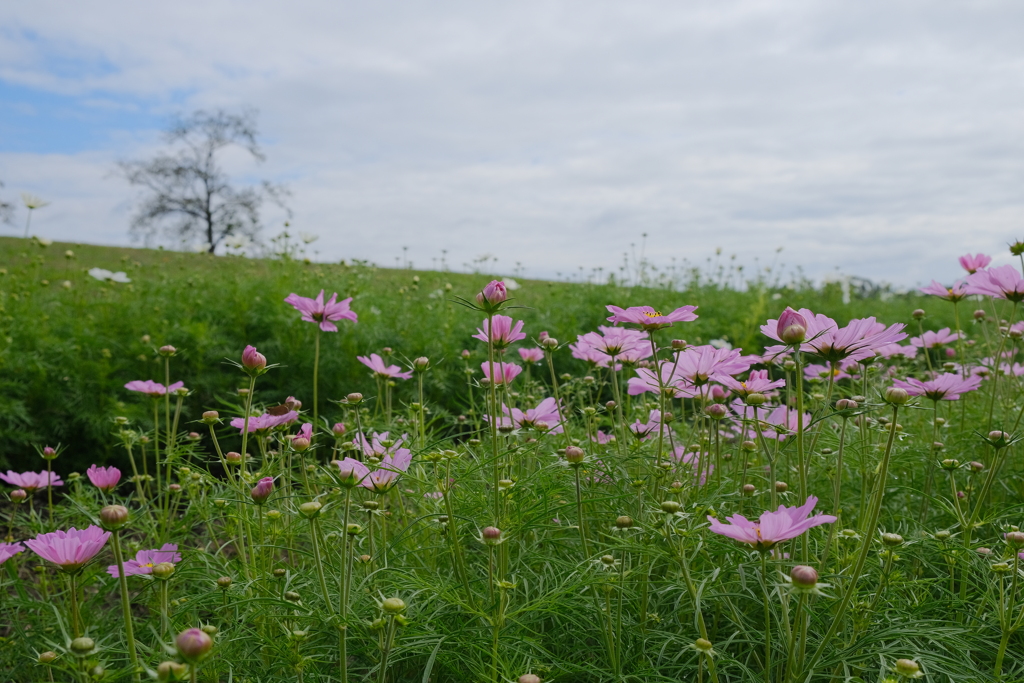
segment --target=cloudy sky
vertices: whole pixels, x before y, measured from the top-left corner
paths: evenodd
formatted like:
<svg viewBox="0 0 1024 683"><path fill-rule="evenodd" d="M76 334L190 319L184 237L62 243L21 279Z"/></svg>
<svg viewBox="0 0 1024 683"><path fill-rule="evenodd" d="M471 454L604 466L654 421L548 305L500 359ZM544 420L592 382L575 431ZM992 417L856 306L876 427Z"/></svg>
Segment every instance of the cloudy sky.
<svg viewBox="0 0 1024 683"><path fill-rule="evenodd" d="M781 0L512 2L292 2L207 0L166 3L35 1L0 5L0 197L11 201L24 190L53 202L32 217L37 233L55 239L127 245L134 191L112 173L116 160L145 157L161 147L160 131L175 114L202 108L257 107L267 162L256 168L237 155L225 161L240 178L270 178L290 185L295 229L316 233L320 259L365 258L387 266L404 253L418 267L431 267L443 253L456 270L486 254L499 258L492 271L550 277L596 268L617 271L624 253L646 233L646 254L656 263L701 262L719 247L745 264L770 262L781 245L783 261L816 277L839 271L905 286L958 277L957 255L984 250L1007 262L1006 243L1024 237L1024 6L1015 0L974 2ZM278 232L282 217L269 213L265 236ZM0 233L21 234L25 211Z"/></svg>

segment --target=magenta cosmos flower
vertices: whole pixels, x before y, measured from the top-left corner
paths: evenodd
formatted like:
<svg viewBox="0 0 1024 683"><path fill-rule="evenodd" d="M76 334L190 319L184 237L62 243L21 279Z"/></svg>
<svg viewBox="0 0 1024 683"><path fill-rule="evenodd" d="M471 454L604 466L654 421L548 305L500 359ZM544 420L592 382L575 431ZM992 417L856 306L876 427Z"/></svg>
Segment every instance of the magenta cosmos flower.
<svg viewBox="0 0 1024 683"><path fill-rule="evenodd" d="M115 467L98 467L94 464L89 467L86 473L92 484L101 490L110 493L117 487L121 477L121 471Z"/></svg>
<svg viewBox="0 0 1024 683"><path fill-rule="evenodd" d="M158 564L165 563L175 564L181 561L181 555L177 552L178 548L177 544L167 543L158 550L140 550L134 559L124 562L125 576L152 574L153 567ZM116 578L120 577L117 564L108 566L107 573Z"/></svg>
<svg viewBox="0 0 1024 683"><path fill-rule="evenodd" d="M724 524L712 516L706 516L710 523L710 531L748 544L758 551L767 551L780 542L796 538L811 528L824 524L835 522L837 518L831 515L821 514L808 517L818 502L816 497L810 496L803 506L792 508L780 505L776 512L767 511L762 514L757 522L751 522L741 515L735 515L727 518L728 524Z"/></svg>
<svg viewBox="0 0 1024 683"><path fill-rule="evenodd" d="M497 385L503 385L510 384L522 371L522 367L516 364L512 363L497 362L493 363L494 373L494 378L491 377L491 362L483 362L481 366L484 374L488 381L492 381Z"/></svg>
<svg viewBox="0 0 1024 683"><path fill-rule="evenodd" d="M5 474L0 473L0 478L7 483L25 490L30 493L34 492L35 490L47 487L48 481L51 487L62 486L63 482L56 473L43 471L39 472L31 472L17 473L10 470Z"/></svg>
<svg viewBox="0 0 1024 683"><path fill-rule="evenodd" d="M289 411L280 415L273 415L268 413L258 416L250 416L248 423L248 432L254 432L265 431L276 427L289 424L297 420L299 416L296 411ZM230 420L230 425L242 431L245 430L245 417L237 417Z"/></svg>
<svg viewBox="0 0 1024 683"><path fill-rule="evenodd" d="M486 343L490 341L496 349L503 349L517 341L523 340L527 336L522 332L524 321L514 321L511 317L503 315L493 315L490 324L487 318L482 321L482 328L477 328L477 334L472 337Z"/></svg>
<svg viewBox="0 0 1024 683"><path fill-rule="evenodd" d="M163 396L169 393L173 393L184 386L184 383L180 381L172 384L168 387L165 386L152 380L136 380L128 382L124 386L126 389L155 397Z"/></svg>
<svg viewBox="0 0 1024 683"><path fill-rule="evenodd" d="M524 363L538 363L544 361L544 353L543 349L537 348L521 348L517 350Z"/></svg>
<svg viewBox="0 0 1024 683"><path fill-rule="evenodd" d="M376 469L371 469L362 462L348 457L341 461L333 461L338 468L343 478L353 478L360 486L377 493L384 493L396 484L401 475L406 472L411 462L412 455L408 449L400 449L394 454L385 455Z"/></svg>
<svg viewBox="0 0 1024 683"><path fill-rule="evenodd" d="M1024 301L1024 281L1014 266L1006 265L1004 266L978 271L968 276L966 289L969 294L979 294L1016 302Z"/></svg>
<svg viewBox="0 0 1024 683"><path fill-rule="evenodd" d="M954 283L952 287L947 288L933 279L930 285L919 290L920 292L925 294L934 295L951 302L958 302L968 295L966 284L965 280L959 280Z"/></svg>
<svg viewBox="0 0 1024 683"><path fill-rule="evenodd" d="M321 330L325 332L337 332L338 328L333 322L343 320L349 320L353 322L358 322L358 317L356 313L350 310L351 297L337 302L337 293L333 293L330 299L324 304L324 289L313 299L305 297L292 293L283 300L302 313L301 319L304 321L318 323Z"/></svg>
<svg viewBox="0 0 1024 683"><path fill-rule="evenodd" d="M489 283L477 294L476 299L478 303L486 309L492 310L499 306L507 300L507 289L504 282L498 280L494 280Z"/></svg>
<svg viewBox="0 0 1024 683"><path fill-rule="evenodd" d="M962 256L958 259L960 264L968 273L973 274L978 271L986 268L991 262L991 257L987 255L979 253L974 255L968 254Z"/></svg>
<svg viewBox="0 0 1024 683"><path fill-rule="evenodd" d="M383 359L377 354L371 354L369 357L357 356L358 360L373 371L376 378L401 379L407 380L411 378L413 374L412 371L402 372L400 367L396 365L385 366Z"/></svg>
<svg viewBox="0 0 1024 683"><path fill-rule="evenodd" d="M678 308L666 315L649 306L632 307L625 309L612 305L606 305L607 310L613 314L607 320L614 323L625 323L638 325L644 330L654 330L671 326L677 322L687 322L696 320L698 316L692 312L698 307L690 305Z"/></svg>
<svg viewBox="0 0 1024 683"><path fill-rule="evenodd" d="M60 530L39 535L33 539L24 542L27 547L42 558L55 564L65 571L77 571L102 550L110 535L97 526L91 525L82 531L72 527L66 531Z"/></svg>
<svg viewBox="0 0 1024 683"><path fill-rule="evenodd" d="M24 551L22 544L18 542L12 543L0 543L0 565L15 555Z"/></svg>
<svg viewBox="0 0 1024 683"><path fill-rule="evenodd" d="M785 379L775 380L770 379L768 370L755 370L750 372L748 378L742 381L735 379L729 375L718 378L718 381L738 396L744 398L752 393L765 393L785 386Z"/></svg>
<svg viewBox="0 0 1024 683"><path fill-rule="evenodd" d="M976 376L971 376L966 379L957 374L949 373L944 373L931 380L923 381L913 378L908 378L904 380L894 380L894 386L906 390L910 396L923 396L935 401L942 400L958 400L963 393L976 390L980 387L983 378Z"/></svg>

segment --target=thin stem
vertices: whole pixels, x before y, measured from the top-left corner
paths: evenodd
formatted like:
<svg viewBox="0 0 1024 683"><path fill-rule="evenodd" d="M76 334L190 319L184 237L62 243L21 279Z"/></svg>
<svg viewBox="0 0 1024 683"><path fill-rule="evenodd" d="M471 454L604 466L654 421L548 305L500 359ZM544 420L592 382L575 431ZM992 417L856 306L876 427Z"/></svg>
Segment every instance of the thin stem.
<svg viewBox="0 0 1024 683"><path fill-rule="evenodd" d="M589 558L590 552L585 529L585 524L581 492L580 475L580 466L574 466L575 491L576 495L578 525L584 557Z"/></svg>
<svg viewBox="0 0 1024 683"><path fill-rule="evenodd" d="M113 530L112 535L112 545L116 564L118 568L123 617L125 624L125 632L128 643L129 656L132 667L133 681L140 682L140 675L133 626L126 574L124 568L123 555L118 530Z"/></svg>
<svg viewBox="0 0 1024 683"><path fill-rule="evenodd" d="M771 683L772 679L772 674L771 653L772 649L771 634L771 610L767 578L767 552L760 552L761 566L761 581L763 592L763 601L765 625L765 667L764 671L765 677L765 683Z"/></svg>
<svg viewBox="0 0 1024 683"><path fill-rule="evenodd" d="M313 436L315 437L316 430L319 428L318 417L318 371L320 351L320 343L321 331L318 324L315 339L315 350L313 380L313 425L314 429Z"/></svg>

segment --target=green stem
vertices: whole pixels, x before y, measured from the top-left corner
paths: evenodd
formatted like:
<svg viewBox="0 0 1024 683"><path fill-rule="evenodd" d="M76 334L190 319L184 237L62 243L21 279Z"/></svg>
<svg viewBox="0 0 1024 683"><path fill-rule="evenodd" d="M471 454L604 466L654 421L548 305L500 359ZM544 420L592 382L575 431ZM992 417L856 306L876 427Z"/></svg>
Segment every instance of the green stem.
<svg viewBox="0 0 1024 683"><path fill-rule="evenodd" d="M314 438L316 431L319 427L318 418L318 371L320 351L320 343L321 331L318 324L315 339L315 355L314 360L313 385L313 426L314 430L313 434Z"/></svg>
<svg viewBox="0 0 1024 683"><path fill-rule="evenodd" d="M315 516L310 518L310 532L314 557L318 578L323 597L328 610L333 614L333 606L329 598L322 561Z"/></svg>
<svg viewBox="0 0 1024 683"><path fill-rule="evenodd" d="M116 563L118 568L123 617L125 624L125 632L128 644L129 657L132 667L133 680L138 683L140 679L139 669L128 588L119 534L119 530L113 530L112 535L112 545Z"/></svg>
<svg viewBox="0 0 1024 683"><path fill-rule="evenodd" d="M573 467L574 473L578 523L580 537L585 559L590 557L590 552L585 529L585 524L580 479L580 468L578 465Z"/></svg>
<svg viewBox="0 0 1024 683"><path fill-rule="evenodd" d="M765 683L771 683L772 679L772 674L771 653L772 649L771 636L771 613L769 593L767 577L767 552L761 552L760 555L762 572L760 577L763 591L763 600L765 627L765 664L764 677Z"/></svg>

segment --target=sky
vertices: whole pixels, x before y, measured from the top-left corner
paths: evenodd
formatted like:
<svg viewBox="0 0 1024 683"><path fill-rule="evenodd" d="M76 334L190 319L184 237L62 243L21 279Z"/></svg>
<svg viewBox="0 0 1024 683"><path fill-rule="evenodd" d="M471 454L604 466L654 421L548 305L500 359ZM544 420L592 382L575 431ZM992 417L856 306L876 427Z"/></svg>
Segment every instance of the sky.
<svg viewBox="0 0 1024 683"><path fill-rule="evenodd" d="M654 264L702 263L719 249L749 267L778 259L818 280L840 273L906 287L961 277L957 256L982 251L1010 263L1007 244L1024 237L1024 3L1014 2L769 0L657 2L523 0L514 3L215 0L150 3L93 0L87 3L37 1L0 6L0 199L18 202L23 191L51 202L32 214L33 233L55 240L130 245L129 222L140 195L115 173L118 160L147 158L164 148L162 132L174 116L198 110L257 108L265 163L230 153L223 164L240 183L267 178L291 188L292 229L320 236L310 247L319 260L366 259L387 266L402 258L423 269L445 262L458 271L488 258L488 271L546 278L619 270L624 252L641 249ZM20 207L12 225L0 226L0 234L21 235L27 211ZM282 230L283 213L268 210L264 238Z"/></svg>

